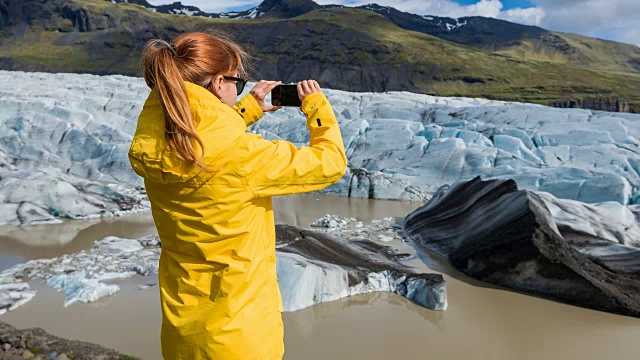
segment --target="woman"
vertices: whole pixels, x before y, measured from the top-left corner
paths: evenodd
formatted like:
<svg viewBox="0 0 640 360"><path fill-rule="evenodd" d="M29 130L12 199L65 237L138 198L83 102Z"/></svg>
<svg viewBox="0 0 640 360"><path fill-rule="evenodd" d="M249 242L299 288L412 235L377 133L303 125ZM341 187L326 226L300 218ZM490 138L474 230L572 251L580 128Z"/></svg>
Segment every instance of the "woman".
<svg viewBox="0 0 640 360"><path fill-rule="evenodd" d="M238 45L224 37L203 33L189 33L179 36L172 44L153 39L145 50L141 65L145 80L151 91L144 105L128 155L133 169L142 177L151 205L152 214L162 245L158 274L163 318L161 333L162 354L165 359L266 360L281 359L284 353L282 313L283 307L276 276L275 227L271 196L308 192L322 189L339 180L346 170L346 159L339 127L331 106L315 80L305 80L297 85L310 136L310 146L297 148L290 142L278 140L268 141L255 134L247 133L247 127L259 119L267 111L274 111L280 108L265 104L264 98L280 81L261 81L240 101L234 102L243 89L247 55Z"/></svg>

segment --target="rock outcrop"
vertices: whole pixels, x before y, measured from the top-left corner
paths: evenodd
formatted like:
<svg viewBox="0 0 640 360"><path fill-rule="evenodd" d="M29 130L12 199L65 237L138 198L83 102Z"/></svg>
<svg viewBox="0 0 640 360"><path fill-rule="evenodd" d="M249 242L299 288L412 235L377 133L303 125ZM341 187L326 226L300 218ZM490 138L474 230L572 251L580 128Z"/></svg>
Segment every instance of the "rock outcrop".
<svg viewBox="0 0 640 360"><path fill-rule="evenodd" d="M113 350L91 343L75 340L70 340L51 335L40 328L18 329L8 324L0 322L0 358L3 359L70 359L101 359L106 360L125 359L129 359L133 360L138 358L125 355Z"/></svg>
<svg viewBox="0 0 640 360"><path fill-rule="evenodd" d="M627 100L616 98L587 98L585 99L569 100L553 102L552 106L560 108L578 108L612 112L621 112L628 113L632 112L630 105Z"/></svg>
<svg viewBox="0 0 640 360"><path fill-rule="evenodd" d="M440 191L429 203L407 216L404 226L406 234L419 245L447 258L454 267L475 279L571 304L640 318L640 230L631 211L620 204L612 203L588 205L573 201L556 199L548 194L518 190L514 181L508 180L482 181L479 177L470 181L457 183L448 190Z"/></svg>

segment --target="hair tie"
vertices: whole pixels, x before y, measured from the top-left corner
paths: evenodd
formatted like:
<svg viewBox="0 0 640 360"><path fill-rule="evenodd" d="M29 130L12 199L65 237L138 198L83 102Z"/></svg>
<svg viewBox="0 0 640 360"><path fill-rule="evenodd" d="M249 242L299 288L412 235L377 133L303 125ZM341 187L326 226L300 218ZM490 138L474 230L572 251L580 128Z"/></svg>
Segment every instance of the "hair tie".
<svg viewBox="0 0 640 360"><path fill-rule="evenodd" d="M170 43L168 48L171 52L174 57L176 56L177 52L177 50L174 44L172 43Z"/></svg>

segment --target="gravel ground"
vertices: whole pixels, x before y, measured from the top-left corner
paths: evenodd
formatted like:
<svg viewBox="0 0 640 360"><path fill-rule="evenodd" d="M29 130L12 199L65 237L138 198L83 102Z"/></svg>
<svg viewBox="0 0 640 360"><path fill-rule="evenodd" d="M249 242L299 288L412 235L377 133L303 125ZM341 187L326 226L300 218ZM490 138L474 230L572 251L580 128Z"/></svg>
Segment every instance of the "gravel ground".
<svg viewBox="0 0 640 360"><path fill-rule="evenodd" d="M20 330L10 325L0 322L0 359L13 360L21 360L25 359L38 360L67 360L71 359L84 360L114 360L137 359L137 358L121 354L116 351L102 347L98 345L80 341L68 340L51 335L39 328Z"/></svg>

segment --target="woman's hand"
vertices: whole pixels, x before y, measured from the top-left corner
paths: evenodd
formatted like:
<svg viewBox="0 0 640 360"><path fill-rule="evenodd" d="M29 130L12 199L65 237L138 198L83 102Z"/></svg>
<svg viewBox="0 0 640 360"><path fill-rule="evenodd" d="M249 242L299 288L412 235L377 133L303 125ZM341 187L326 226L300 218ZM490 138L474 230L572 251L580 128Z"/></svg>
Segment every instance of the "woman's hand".
<svg viewBox="0 0 640 360"><path fill-rule="evenodd" d="M253 88L249 93L255 98L263 112L275 111L282 108L282 106L277 106L269 105L265 104L264 100L267 94L276 86L281 84L281 81L272 81L260 80Z"/></svg>
<svg viewBox="0 0 640 360"><path fill-rule="evenodd" d="M297 83L297 87L299 98L302 102L303 101L305 97L313 93L318 92L322 92L322 91L318 83L314 80L305 80Z"/></svg>

